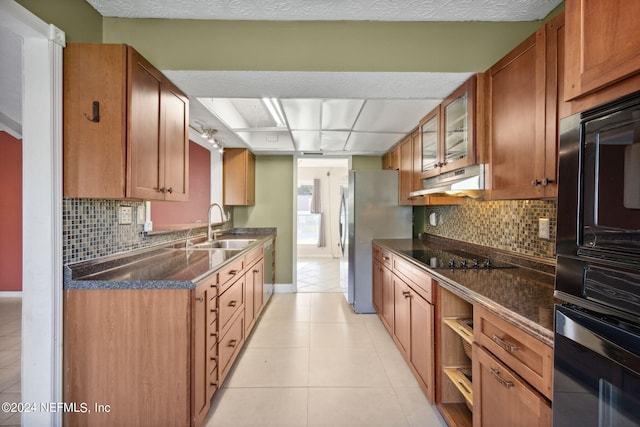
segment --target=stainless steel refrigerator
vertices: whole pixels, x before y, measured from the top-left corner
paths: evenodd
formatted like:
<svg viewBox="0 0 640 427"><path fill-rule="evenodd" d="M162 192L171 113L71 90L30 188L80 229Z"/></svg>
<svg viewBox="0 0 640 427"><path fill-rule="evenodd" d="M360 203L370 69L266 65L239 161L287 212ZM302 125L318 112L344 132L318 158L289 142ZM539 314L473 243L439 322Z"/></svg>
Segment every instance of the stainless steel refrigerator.
<svg viewBox="0 0 640 427"><path fill-rule="evenodd" d="M340 216L341 239L343 252L341 263L341 285L348 303L352 305L355 313L371 313L375 312L372 302L372 240L388 238L412 238L412 207L398 205L398 171L378 170L351 170L349 174L348 188L343 188Z"/></svg>

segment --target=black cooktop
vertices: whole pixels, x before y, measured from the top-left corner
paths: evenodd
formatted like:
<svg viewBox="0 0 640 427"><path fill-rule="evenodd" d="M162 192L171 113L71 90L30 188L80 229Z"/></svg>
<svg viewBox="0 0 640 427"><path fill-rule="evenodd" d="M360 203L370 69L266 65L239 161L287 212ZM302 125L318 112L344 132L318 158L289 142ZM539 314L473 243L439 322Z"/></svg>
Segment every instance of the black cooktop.
<svg viewBox="0 0 640 427"><path fill-rule="evenodd" d="M433 269L483 269L506 268L516 268L516 266L495 261L486 257L459 250L413 249L415 250L402 250L401 252L411 257Z"/></svg>

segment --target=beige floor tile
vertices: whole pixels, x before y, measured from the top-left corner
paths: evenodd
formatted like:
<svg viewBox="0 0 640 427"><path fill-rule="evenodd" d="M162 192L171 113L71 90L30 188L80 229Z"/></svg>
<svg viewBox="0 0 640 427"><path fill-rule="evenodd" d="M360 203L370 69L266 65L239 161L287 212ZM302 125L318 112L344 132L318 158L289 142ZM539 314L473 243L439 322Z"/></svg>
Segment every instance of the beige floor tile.
<svg viewBox="0 0 640 427"><path fill-rule="evenodd" d="M312 323L310 326L310 344L311 348L348 348L353 347L370 349L370 351L375 352L372 340L365 325L361 322L345 322L343 323Z"/></svg>
<svg viewBox="0 0 640 427"><path fill-rule="evenodd" d="M390 381L377 354L369 348L312 348L310 352L309 371L309 385L313 387L367 387L390 386Z"/></svg>
<svg viewBox="0 0 640 427"><path fill-rule="evenodd" d="M428 402L424 394L420 388L416 387L393 387L398 401L411 427L446 427L447 425L435 407Z"/></svg>
<svg viewBox="0 0 640 427"><path fill-rule="evenodd" d="M355 314L352 309L347 303L343 294L339 293L312 293L311 310L310 322L358 322L363 320L362 315Z"/></svg>
<svg viewBox="0 0 640 427"><path fill-rule="evenodd" d="M310 323L295 322L275 321L264 322L260 321L254 330L249 340L246 345L247 348L286 348L301 347L308 348L310 337Z"/></svg>
<svg viewBox="0 0 640 427"><path fill-rule="evenodd" d="M204 423L204 427L299 427L307 425L307 407L308 393L306 388L229 388L220 390L213 400L209 418Z"/></svg>
<svg viewBox="0 0 640 427"><path fill-rule="evenodd" d="M228 388L247 387L296 387L309 386L309 348L246 348L242 353L230 378L225 383Z"/></svg>
<svg viewBox="0 0 640 427"><path fill-rule="evenodd" d="M303 322L307 323L310 321L311 305L311 294L274 294L271 298L264 310L261 318L260 323L267 322Z"/></svg>
<svg viewBox="0 0 640 427"><path fill-rule="evenodd" d="M409 425L392 389L388 388L381 388L356 387L352 388L309 388L309 427L405 427Z"/></svg>

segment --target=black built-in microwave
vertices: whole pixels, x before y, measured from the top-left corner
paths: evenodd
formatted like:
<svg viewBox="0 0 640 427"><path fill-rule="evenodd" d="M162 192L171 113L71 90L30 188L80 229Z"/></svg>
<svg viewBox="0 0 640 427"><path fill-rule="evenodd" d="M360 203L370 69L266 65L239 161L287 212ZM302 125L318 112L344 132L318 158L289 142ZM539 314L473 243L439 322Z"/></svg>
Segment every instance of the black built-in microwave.
<svg viewBox="0 0 640 427"><path fill-rule="evenodd" d="M557 260L556 295L561 299L581 305L593 303L602 304L620 315L637 321L640 317L640 93L636 93L602 107L561 120L559 154L557 222Z"/></svg>

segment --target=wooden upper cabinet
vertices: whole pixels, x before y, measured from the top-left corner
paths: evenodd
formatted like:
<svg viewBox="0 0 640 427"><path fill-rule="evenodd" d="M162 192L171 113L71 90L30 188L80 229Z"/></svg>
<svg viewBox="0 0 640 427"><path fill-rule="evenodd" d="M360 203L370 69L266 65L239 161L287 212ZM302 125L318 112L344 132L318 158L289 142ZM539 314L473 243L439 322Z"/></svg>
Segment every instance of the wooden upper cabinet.
<svg viewBox="0 0 640 427"><path fill-rule="evenodd" d="M246 206L255 204L255 156L250 150L242 148L225 148L223 156L223 204L228 206L237 205L241 205Z"/></svg>
<svg viewBox="0 0 640 427"><path fill-rule="evenodd" d="M422 178L428 178L469 165L476 163L479 159L477 155L478 135L483 136L481 125L482 121L475 118L484 111L481 105L483 88L482 83L484 75L473 76L453 92L439 105L421 120L420 125L422 144L422 154L421 174Z"/></svg>
<svg viewBox="0 0 640 427"><path fill-rule="evenodd" d="M188 98L181 92L159 71L130 46L103 44L68 44L64 52L64 197L124 199L165 200L188 201Z"/></svg>
<svg viewBox="0 0 640 427"><path fill-rule="evenodd" d="M557 136L558 114L567 114L569 106L561 101L563 86L557 83L563 72L564 30L564 17L562 14L528 38L487 71L486 76L487 139L489 147L490 179L490 199L522 199L555 197L557 193L556 179L557 173Z"/></svg>
<svg viewBox="0 0 640 427"><path fill-rule="evenodd" d="M397 146L388 152L384 154L382 161L383 161L383 169L388 170L399 170L399 150Z"/></svg>
<svg viewBox="0 0 640 427"><path fill-rule="evenodd" d="M638 23L639 6L637 0L566 0L565 4L567 41L566 57L565 100L571 100L601 89L635 74L640 71L640 27Z"/></svg>

